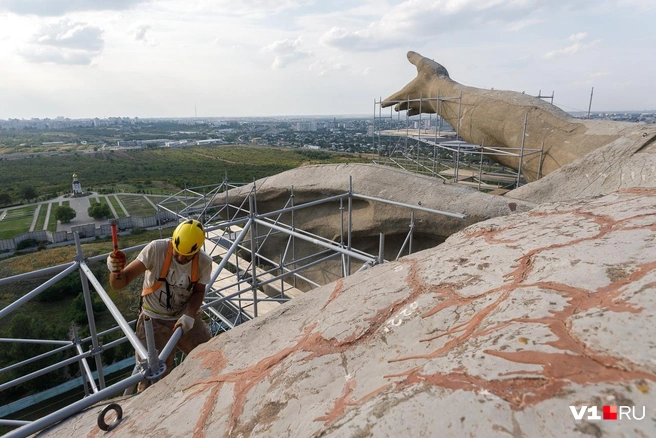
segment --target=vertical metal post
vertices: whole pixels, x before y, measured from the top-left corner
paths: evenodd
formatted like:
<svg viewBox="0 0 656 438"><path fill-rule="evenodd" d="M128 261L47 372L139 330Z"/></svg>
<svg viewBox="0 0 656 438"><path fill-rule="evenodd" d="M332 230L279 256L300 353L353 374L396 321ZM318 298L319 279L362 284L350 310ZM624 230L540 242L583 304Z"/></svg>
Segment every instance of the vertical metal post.
<svg viewBox="0 0 656 438"><path fill-rule="evenodd" d="M544 139L542 142L541 152L540 150L540 156L538 166L537 180L541 178L542 166L543 159L544 143Z"/></svg>
<svg viewBox="0 0 656 438"><path fill-rule="evenodd" d="M257 289L256 262L256 247L254 235L254 231L258 228L251 227L251 240L250 244L251 248L251 272L252 280L251 284L253 293L253 313L254 317L258 317L258 312ZM249 204L250 216L252 220L255 216L254 208L254 202L253 195L249 195Z"/></svg>
<svg viewBox="0 0 656 438"><path fill-rule="evenodd" d="M411 211L410 231L409 234L409 255L413 254L412 253L412 246L414 230L415 226L414 217L414 211Z"/></svg>
<svg viewBox="0 0 656 438"><path fill-rule="evenodd" d="M385 237L383 233L379 233L379 247L378 260L378 264L383 264L384 262L384 253Z"/></svg>
<svg viewBox="0 0 656 438"><path fill-rule="evenodd" d="M437 93L437 114L439 115L438 128L438 136L441 137L441 126L442 122L441 109L441 100L439 96L439 90ZM437 142L437 138L436 136L436 140Z"/></svg>
<svg viewBox="0 0 656 438"><path fill-rule="evenodd" d="M521 144L519 160L517 178L516 187L518 188L520 186L520 182L523 160L524 149L525 143L527 124L527 113L525 113L525 117L524 124L522 140Z"/></svg>
<svg viewBox="0 0 656 438"><path fill-rule="evenodd" d="M79 359L80 374L82 379L84 391L85 393L85 397L88 397L90 394L88 382L83 362L86 359ZM71 330L72 338L73 343L74 343L79 355L81 352L80 341L76 325L72 324Z"/></svg>
<svg viewBox="0 0 656 438"><path fill-rule="evenodd" d="M159 370L159 362L158 351L155 342L154 334L153 330L152 321L149 317L144 317L143 324L144 322L144 329L146 337L146 341L148 354L147 361L147 366L151 374L157 373Z"/></svg>
<svg viewBox="0 0 656 438"><path fill-rule="evenodd" d="M375 98L374 99L373 120L372 141L374 149L376 149L376 141L375 136L377 131L376 128L376 108L377 104ZM380 151L378 147L378 158L380 158Z"/></svg>
<svg viewBox="0 0 656 438"><path fill-rule="evenodd" d="M456 137L457 141L460 137L459 133L461 120L461 114L462 96L462 92L461 90L459 98L458 113L457 128Z"/></svg>
<svg viewBox="0 0 656 438"><path fill-rule="evenodd" d="M349 176L349 186L348 209L347 237L347 248L350 252L352 249L352 217L353 187L352 176ZM346 269L347 275L350 275L351 270L350 255L346 257L347 264Z"/></svg>
<svg viewBox="0 0 656 438"><path fill-rule="evenodd" d="M481 190L482 174L483 155L484 151L484 140L481 145L480 151L480 155L479 174L479 178L478 191L480 191Z"/></svg>
<svg viewBox="0 0 656 438"><path fill-rule="evenodd" d="M458 183L459 160L460 156L460 143L458 142L457 146L457 150L456 154L454 158L454 183Z"/></svg>
<svg viewBox="0 0 656 438"><path fill-rule="evenodd" d="M291 212L291 225L292 231L296 231L295 226L295 213L294 204L295 196L294 191L294 187L292 184L291 190L290 201L292 209ZM295 250L295 237L293 234L291 237L292 253L293 269L297 269ZM295 273L292 277L293 279L293 284L295 288L296 286L297 277Z"/></svg>
<svg viewBox="0 0 656 438"><path fill-rule="evenodd" d="M594 87L592 87L590 96L589 107L588 111L587 118L590 119L591 108L592 102L593 97Z"/></svg>
<svg viewBox="0 0 656 438"><path fill-rule="evenodd" d="M422 116L422 107L423 95L424 94L420 93L419 104L419 111L418 134L418 140L416 144L417 149L416 154L416 171L419 172L420 149L421 143Z"/></svg>
<svg viewBox="0 0 656 438"><path fill-rule="evenodd" d="M410 119L409 121L410 98L408 95L407 99L406 120L406 128L405 145L404 152L403 157L404 155L405 166L407 166L408 149L409 127Z"/></svg>
<svg viewBox="0 0 656 438"><path fill-rule="evenodd" d="M79 272L88 320L90 335L92 343L92 356L94 357L98 374L98 382L101 390L105 388L105 382L103 373L101 353L102 349L98 341L98 337L96 327L91 296L87 277L83 270L79 268ZM74 232L74 237L76 248L76 261L81 262L84 257L81 247L79 232Z"/></svg>

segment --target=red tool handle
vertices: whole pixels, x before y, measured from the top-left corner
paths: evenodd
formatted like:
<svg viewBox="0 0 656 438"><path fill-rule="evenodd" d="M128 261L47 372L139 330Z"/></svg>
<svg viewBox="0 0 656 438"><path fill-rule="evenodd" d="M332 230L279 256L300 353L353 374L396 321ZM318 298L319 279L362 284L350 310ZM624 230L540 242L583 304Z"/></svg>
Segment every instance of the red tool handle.
<svg viewBox="0 0 656 438"><path fill-rule="evenodd" d="M111 225L112 239L113 243L114 251L117 251L118 249L118 242L117 229L117 225L114 221Z"/></svg>

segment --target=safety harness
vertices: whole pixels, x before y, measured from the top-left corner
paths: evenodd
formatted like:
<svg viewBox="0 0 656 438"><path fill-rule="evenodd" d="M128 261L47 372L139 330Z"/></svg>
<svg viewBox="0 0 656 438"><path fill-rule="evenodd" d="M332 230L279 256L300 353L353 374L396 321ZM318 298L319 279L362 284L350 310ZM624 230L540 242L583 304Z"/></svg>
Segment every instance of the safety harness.
<svg viewBox="0 0 656 438"><path fill-rule="evenodd" d="M165 259L159 277L152 286L143 290L141 294L140 307L144 296L148 295L159 289L162 284L165 284L167 297L166 302L167 309L171 310L171 297L170 286L166 278L168 274L169 269L173 255L173 248L171 244L168 244ZM191 282L189 289L190 291L198 281L198 275L199 253L196 253L192 259Z"/></svg>

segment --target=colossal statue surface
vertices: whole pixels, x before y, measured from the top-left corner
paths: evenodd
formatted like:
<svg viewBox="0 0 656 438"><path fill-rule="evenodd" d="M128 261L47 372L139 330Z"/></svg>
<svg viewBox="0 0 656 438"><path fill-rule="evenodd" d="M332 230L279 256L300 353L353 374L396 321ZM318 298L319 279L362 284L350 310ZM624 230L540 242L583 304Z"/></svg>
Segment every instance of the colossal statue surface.
<svg viewBox="0 0 656 438"><path fill-rule="evenodd" d="M417 76L403 88L383 101L382 107L394 106L397 111L408 110L411 116L421 113L437 113L453 127L458 128L460 136L468 142L490 146L520 148L526 119L526 134L524 148L540 150L544 145L544 155L542 159L541 176L547 175L564 166L603 146L614 145L621 147L644 144L647 136L643 124L577 119L553 105L535 97L513 91L481 89L462 85L450 78L448 71L440 64L411 50L407 55L409 60L417 69ZM540 157L536 154L525 158L522 164L522 171L528 183L538 178ZM517 168L519 159L512 157L501 157L497 160L504 165ZM652 127L651 132L656 134L656 127Z"/></svg>

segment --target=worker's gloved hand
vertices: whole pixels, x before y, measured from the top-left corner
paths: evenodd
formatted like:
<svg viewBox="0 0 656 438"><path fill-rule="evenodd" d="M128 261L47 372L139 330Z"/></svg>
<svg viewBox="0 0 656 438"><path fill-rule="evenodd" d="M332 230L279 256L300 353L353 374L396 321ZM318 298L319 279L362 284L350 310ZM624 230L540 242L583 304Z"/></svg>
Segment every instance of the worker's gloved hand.
<svg viewBox="0 0 656 438"><path fill-rule="evenodd" d="M110 271L116 273L121 272L125 268L126 262L126 255L121 251L117 250L111 253L110 253L107 259L107 266Z"/></svg>
<svg viewBox="0 0 656 438"><path fill-rule="evenodd" d="M182 327L183 333L186 333L192 329L195 321L195 319L185 314L186 315L183 315L179 318L174 326L173 330L175 331L178 327Z"/></svg>

